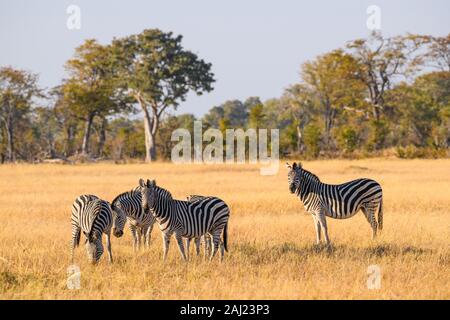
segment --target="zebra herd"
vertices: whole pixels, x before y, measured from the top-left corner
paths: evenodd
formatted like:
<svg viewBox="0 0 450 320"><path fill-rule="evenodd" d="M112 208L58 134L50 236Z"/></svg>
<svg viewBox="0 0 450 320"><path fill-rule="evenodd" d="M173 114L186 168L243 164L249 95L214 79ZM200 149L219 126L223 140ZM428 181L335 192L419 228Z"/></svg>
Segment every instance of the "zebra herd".
<svg viewBox="0 0 450 320"><path fill-rule="evenodd" d="M106 234L106 244L110 262L113 261L111 249L111 230L115 237L121 237L127 220L133 239L133 247L135 251L140 249L142 237L147 248L150 244L151 234L155 221L159 225L163 238L163 259L166 260L171 238L174 234L183 260L189 260L189 247L191 239L195 241L197 255L199 255L201 239L205 247L205 256L212 260L220 248L221 260L228 249L228 223L230 212L228 205L218 197L194 195L188 196L186 200L175 200L169 191L157 185L155 180L139 180L138 186L130 191L119 194L111 203L92 195L81 195L73 202L71 219L72 225L71 256L73 261L75 247L79 246L81 231L86 236L86 249L90 262L97 263L103 253L102 235ZM360 209L371 226L374 239L378 230L382 231L383 221L383 209L382 190L379 183L370 179L358 179L338 185L325 184L314 174L303 168L301 164L294 162L292 166L287 162L289 191L296 195L313 218L317 244L321 244L321 236L323 232L326 244L330 245L326 217L337 219L345 219L354 216ZM187 252L183 247L186 240Z"/></svg>
<svg viewBox="0 0 450 320"><path fill-rule="evenodd" d="M229 208L225 202L217 197L193 195L188 197L186 201L173 199L169 191L157 185L155 181L139 179L139 186L128 192L121 193L110 203L93 195L81 195L73 202L71 220L72 230L71 253L71 259L74 260L74 249L79 246L81 231L86 237L86 249L89 261L96 265L103 253L102 234L106 234L106 243L110 262L113 261L111 249L111 229L116 237L122 237L124 227L127 220L133 239L133 246L135 251L140 248L142 237L144 238L145 246L149 246L151 233L154 223L158 223L163 235L164 245L164 260L166 260L171 236L175 235L180 252L184 260L188 259L184 247L183 240L186 239L188 253L191 239L195 239L197 250L197 255L199 254L200 240L203 239L205 244L205 257L209 255L211 261L220 247L222 260L227 249Z"/></svg>

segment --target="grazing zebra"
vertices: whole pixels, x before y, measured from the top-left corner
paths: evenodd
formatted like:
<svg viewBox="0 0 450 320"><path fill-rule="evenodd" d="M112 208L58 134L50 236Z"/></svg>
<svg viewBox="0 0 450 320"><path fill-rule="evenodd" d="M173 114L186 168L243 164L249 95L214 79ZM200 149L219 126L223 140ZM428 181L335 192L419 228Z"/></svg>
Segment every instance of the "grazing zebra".
<svg viewBox="0 0 450 320"><path fill-rule="evenodd" d="M145 246L148 248L150 244L152 228L156 219L152 214L143 212L141 204L142 204L140 188L138 187L130 191L126 192L119 195L112 201L112 205L121 208L126 214L133 240L133 245L134 251L138 250L140 247L142 236L144 237Z"/></svg>
<svg viewBox="0 0 450 320"><path fill-rule="evenodd" d="M109 257L109 263L113 261L111 249L110 234L112 229L114 236L119 237L123 236L123 230L126 220L125 213L119 208L111 205L107 202L93 195L80 195L74 202L72 206L71 222L72 228L71 255L72 263L74 258L74 249L79 246L81 230L86 237L86 248L89 259L91 263L96 264L103 253L102 234L106 233L106 241Z"/></svg>
<svg viewBox="0 0 450 320"><path fill-rule="evenodd" d="M206 234L212 237L213 243L213 247L210 256L211 261L217 252L223 235L223 242L224 250L227 251L227 228L230 211L225 202L217 198L206 197L195 201L190 201L174 200L169 191L157 186L155 181L139 179L139 184L142 195L142 206L145 211L150 211L156 218L163 234L164 242L164 260L166 260L171 236L175 235L180 252L184 260L186 260L183 242L183 238L193 238L200 237ZM223 252L220 259L223 260Z"/></svg>
<svg viewBox="0 0 450 320"><path fill-rule="evenodd" d="M376 237L377 229L382 230L383 223L382 190L379 183L370 179L359 179L337 185L331 185L322 183L316 175L302 168L301 163L298 164L294 162L292 166L287 163L289 189L291 193L295 193L303 203L307 212L311 213L315 224L317 243L319 244L321 240L321 229L323 229L326 244L329 245L330 241L328 235L326 220L326 216L337 219L345 219L353 216L361 209L372 228L374 238ZM375 217L376 210L378 210L378 223Z"/></svg>

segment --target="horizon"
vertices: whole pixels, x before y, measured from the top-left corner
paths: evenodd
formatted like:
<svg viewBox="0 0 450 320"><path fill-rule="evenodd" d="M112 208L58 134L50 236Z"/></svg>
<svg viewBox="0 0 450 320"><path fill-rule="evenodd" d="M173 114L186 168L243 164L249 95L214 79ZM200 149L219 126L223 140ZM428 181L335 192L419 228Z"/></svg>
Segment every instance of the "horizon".
<svg viewBox="0 0 450 320"><path fill-rule="evenodd" d="M248 1L244 3L232 2L211 4L203 0L192 3L184 3L180 1L131 1L125 5L100 1L93 3L86 1L62 1L48 0L37 3L24 1L4 1L0 1L0 39L3 44L0 54L0 65L23 69L39 74L39 85L48 89L59 84L65 76L64 63L73 56L74 49L87 39L94 38L104 45L114 38L137 33L149 28L156 28L182 35L184 47L192 51L207 62L212 63L212 70L215 75L214 90L201 96L189 94L185 102L181 102L175 114L191 113L198 117L203 116L208 110L229 100L238 99L242 101L251 96L260 97L262 101L279 97L288 86L300 80L299 73L301 64L323 53L344 46L346 42L358 38L367 37L371 32L365 24L369 15L365 12L370 5L378 5L381 11L381 32L385 37L408 33L428 34L439 36L447 34L450 29L450 21L447 16L450 8L450 3L442 0L433 1L433 7L422 1L356 1L337 3L323 0L313 4L288 1L281 3ZM77 5L81 11L81 29L69 30L66 25L69 15L66 11L70 5Z"/></svg>

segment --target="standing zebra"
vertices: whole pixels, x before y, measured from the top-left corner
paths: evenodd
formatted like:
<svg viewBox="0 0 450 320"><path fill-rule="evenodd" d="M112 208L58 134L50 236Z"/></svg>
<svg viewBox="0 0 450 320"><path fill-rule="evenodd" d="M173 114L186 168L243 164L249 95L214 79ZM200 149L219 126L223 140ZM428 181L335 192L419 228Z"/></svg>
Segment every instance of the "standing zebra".
<svg viewBox="0 0 450 320"><path fill-rule="evenodd" d="M169 191L157 186L155 181L139 179L139 184L142 195L142 206L145 211L150 211L156 218L163 234L164 242L164 260L166 260L171 236L175 235L180 252L184 260L186 260L183 242L183 238L193 238L200 237L206 234L212 237L214 245L210 257L211 261L217 252L223 235L223 242L224 250L227 251L227 228L230 211L225 202L217 198L206 197L195 201L190 201L174 200ZM222 252L221 260L224 258Z"/></svg>
<svg viewBox="0 0 450 320"><path fill-rule="evenodd" d="M200 252L200 247L201 241L203 238L204 248L204 252L205 258L210 254L211 246L211 238L207 235L209 234L206 234L202 236L204 237L196 237L194 238L196 250L196 255L199 256ZM189 195L186 200L190 202L193 202L205 199L206 198L216 198L214 197L209 197L198 195ZM189 238L186 241L187 255L189 259L190 245L190 241L193 239ZM224 249L223 243L221 240L221 254L223 257L224 251L223 253Z"/></svg>
<svg viewBox="0 0 450 320"><path fill-rule="evenodd" d="M379 183L370 179L359 179L337 185L331 185L322 183L316 175L302 168L300 162L298 165L294 162L292 166L287 163L289 189L291 193L295 193L303 203L307 212L311 213L315 224L317 243L319 244L321 240L321 229L323 229L326 244L329 245L330 241L328 235L326 220L326 216L337 219L345 219L353 216L361 209L372 228L374 238L376 237L377 229L382 230L383 215L382 202L382 190ZM378 223L375 217L376 210L378 210Z"/></svg>
<svg viewBox="0 0 450 320"><path fill-rule="evenodd" d="M152 228L156 219L151 213L145 213L142 209L142 201L140 189L141 188L137 187L132 190L119 195L112 201L112 205L121 208L126 214L133 240L133 246L135 252L140 247L142 235L144 238L145 246L148 248L150 244Z"/></svg>
<svg viewBox="0 0 450 320"><path fill-rule="evenodd" d="M102 234L106 233L106 241L109 257L109 262L112 263L113 259L112 257L110 235L112 229L114 236L119 237L123 236L123 230L126 220L125 213L119 208L111 205L107 202L93 195L80 195L74 202L72 206L71 222L72 228L71 255L72 263L74 258L74 249L79 246L81 230L86 237L86 248L89 259L91 263L96 264L103 253Z"/></svg>

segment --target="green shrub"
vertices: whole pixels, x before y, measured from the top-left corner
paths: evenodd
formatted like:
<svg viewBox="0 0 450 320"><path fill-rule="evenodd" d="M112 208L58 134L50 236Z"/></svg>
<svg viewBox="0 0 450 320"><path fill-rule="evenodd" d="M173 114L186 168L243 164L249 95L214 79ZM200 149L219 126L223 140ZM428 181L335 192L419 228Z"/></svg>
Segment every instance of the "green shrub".
<svg viewBox="0 0 450 320"><path fill-rule="evenodd" d="M338 133L337 140L339 147L346 153L351 153L357 148L358 144L358 134L353 128L346 126L342 128L341 128Z"/></svg>
<svg viewBox="0 0 450 320"><path fill-rule="evenodd" d="M396 147L396 153L397 157L405 159L422 158L439 158L448 157L448 149L442 148L434 148L432 147L420 148L413 145L409 145L405 147Z"/></svg>
<svg viewBox="0 0 450 320"><path fill-rule="evenodd" d="M384 120L372 120L370 123L370 133L366 148L369 151L382 149L384 146L387 137L389 133L389 124Z"/></svg>

